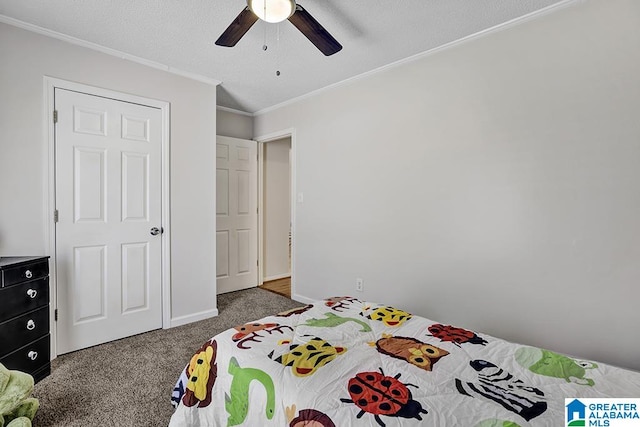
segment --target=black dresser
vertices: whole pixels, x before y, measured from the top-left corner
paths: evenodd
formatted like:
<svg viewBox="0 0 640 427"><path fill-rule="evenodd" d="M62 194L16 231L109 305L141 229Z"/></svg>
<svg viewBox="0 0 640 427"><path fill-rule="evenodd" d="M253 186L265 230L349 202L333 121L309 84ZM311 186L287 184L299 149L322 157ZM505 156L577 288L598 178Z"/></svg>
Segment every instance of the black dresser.
<svg viewBox="0 0 640 427"><path fill-rule="evenodd" d="M31 374L37 382L50 374L50 340L49 293L49 276L48 257L0 257L0 362L9 369L18 370Z"/></svg>

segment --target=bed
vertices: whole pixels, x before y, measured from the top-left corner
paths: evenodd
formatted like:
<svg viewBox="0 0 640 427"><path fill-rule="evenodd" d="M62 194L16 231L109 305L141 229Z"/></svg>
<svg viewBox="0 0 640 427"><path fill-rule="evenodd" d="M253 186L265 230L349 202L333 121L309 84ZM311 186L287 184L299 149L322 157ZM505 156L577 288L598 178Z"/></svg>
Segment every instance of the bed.
<svg viewBox="0 0 640 427"><path fill-rule="evenodd" d="M640 374L601 363L579 360L546 350L512 343L485 334L430 320L387 305L363 301L350 297L334 297L230 329L211 338L194 354L177 381L170 399L176 407L169 426L307 426L320 427L343 426L409 426L416 425L497 427L579 425L609 425L584 423L567 424L564 404L574 398L640 398Z"/></svg>

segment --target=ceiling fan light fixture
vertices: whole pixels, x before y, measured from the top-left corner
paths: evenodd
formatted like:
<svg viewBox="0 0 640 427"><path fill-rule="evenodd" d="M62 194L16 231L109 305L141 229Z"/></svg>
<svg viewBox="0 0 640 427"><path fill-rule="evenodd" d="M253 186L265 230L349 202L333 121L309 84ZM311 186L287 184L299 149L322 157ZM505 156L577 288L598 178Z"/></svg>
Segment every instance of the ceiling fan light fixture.
<svg viewBox="0 0 640 427"><path fill-rule="evenodd" d="M296 5L294 0L247 0L248 7L261 20L271 23L276 23L281 22L289 18L295 11Z"/></svg>

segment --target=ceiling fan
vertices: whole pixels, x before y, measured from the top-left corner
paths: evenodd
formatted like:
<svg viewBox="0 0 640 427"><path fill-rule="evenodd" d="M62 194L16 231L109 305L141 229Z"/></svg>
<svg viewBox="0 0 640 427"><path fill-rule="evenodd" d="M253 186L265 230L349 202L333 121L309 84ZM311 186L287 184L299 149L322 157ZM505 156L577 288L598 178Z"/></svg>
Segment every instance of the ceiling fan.
<svg viewBox="0 0 640 427"><path fill-rule="evenodd" d="M296 4L295 0L247 0L247 5L221 35L215 43L220 46L233 47L253 25L259 19L273 23L280 22L287 19L301 32L326 56L333 55L342 49L342 45L314 18L299 4Z"/></svg>

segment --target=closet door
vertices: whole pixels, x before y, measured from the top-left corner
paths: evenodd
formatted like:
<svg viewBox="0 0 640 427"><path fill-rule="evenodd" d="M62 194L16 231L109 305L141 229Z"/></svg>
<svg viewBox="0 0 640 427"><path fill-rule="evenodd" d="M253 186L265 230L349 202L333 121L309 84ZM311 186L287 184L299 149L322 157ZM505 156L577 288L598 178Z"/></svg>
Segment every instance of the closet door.
<svg viewBox="0 0 640 427"><path fill-rule="evenodd" d="M56 208L59 214L56 229L58 321L57 347L60 354L144 332L162 327L161 178L162 115L160 109L68 90L55 89L55 108L59 117L55 127L56 159Z"/></svg>

